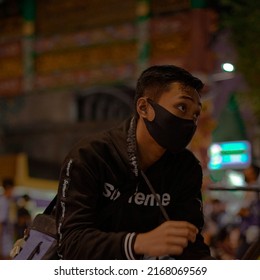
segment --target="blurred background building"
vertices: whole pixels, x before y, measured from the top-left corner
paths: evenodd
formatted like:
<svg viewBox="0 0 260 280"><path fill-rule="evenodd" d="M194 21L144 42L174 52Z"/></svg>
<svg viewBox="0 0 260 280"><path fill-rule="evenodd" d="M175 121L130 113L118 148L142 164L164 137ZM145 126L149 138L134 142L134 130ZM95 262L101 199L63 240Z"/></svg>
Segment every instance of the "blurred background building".
<svg viewBox="0 0 260 280"><path fill-rule="evenodd" d="M74 143L82 137L95 132L109 128L131 115L136 79L145 68L154 64L175 64L188 70L203 80L205 87L202 95L203 111L196 136L190 146L202 163L204 174L204 187L205 201L209 198L222 199L223 194L208 192L208 186L218 181L222 182L227 173L220 172L211 172L208 168L208 147L214 142L245 140L250 142L253 162L260 163L260 131L259 70L260 70L258 37L259 33L259 1L183 0L109 0L105 1L99 0L0 0L0 180L7 177L14 179L17 195L29 194L36 202L36 207L40 211L56 192L61 162ZM242 201L243 195L239 194L238 198Z"/></svg>

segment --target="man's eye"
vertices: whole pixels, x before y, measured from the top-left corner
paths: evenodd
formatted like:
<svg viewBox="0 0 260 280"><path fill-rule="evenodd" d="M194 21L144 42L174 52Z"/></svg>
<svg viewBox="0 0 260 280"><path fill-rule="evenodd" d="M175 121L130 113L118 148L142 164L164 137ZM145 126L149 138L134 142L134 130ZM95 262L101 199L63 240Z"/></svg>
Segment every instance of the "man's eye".
<svg viewBox="0 0 260 280"><path fill-rule="evenodd" d="M186 106L184 105L178 105L178 107L177 108L183 112L186 112Z"/></svg>
<svg viewBox="0 0 260 280"><path fill-rule="evenodd" d="M200 114L198 113L194 113L193 117L195 118L199 118Z"/></svg>

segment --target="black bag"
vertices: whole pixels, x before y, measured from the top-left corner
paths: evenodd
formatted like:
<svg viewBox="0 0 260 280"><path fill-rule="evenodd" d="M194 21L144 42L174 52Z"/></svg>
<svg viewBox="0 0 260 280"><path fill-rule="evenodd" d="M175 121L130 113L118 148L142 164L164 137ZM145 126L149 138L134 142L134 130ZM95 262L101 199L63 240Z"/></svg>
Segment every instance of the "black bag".
<svg viewBox="0 0 260 280"><path fill-rule="evenodd" d="M56 203L57 197L56 195L47 207L42 214L38 214L34 219L31 225L28 230L27 229L23 239L17 241L11 253L14 260L51 260L59 259L57 253L57 231L55 217L53 214L53 210Z"/></svg>

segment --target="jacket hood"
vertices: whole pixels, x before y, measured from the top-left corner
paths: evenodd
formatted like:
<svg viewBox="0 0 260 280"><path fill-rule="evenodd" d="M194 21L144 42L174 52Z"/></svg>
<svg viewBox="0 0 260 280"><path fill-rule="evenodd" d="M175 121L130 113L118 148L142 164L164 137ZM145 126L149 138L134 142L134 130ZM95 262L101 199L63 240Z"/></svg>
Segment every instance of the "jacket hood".
<svg viewBox="0 0 260 280"><path fill-rule="evenodd" d="M111 136L117 136L115 137L110 137L115 149L116 149L120 156L122 161L123 161L136 177L138 177L140 172L139 171L140 169L138 163L137 149L136 138L136 119L137 118L133 117L124 122L121 126L118 127L118 129L113 129L108 132Z"/></svg>

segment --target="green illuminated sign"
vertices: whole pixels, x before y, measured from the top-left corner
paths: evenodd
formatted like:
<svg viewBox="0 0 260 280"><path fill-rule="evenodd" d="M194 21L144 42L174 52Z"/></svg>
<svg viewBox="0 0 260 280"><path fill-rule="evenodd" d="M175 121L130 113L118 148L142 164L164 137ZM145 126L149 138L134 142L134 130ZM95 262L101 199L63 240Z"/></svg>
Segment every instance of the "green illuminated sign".
<svg viewBox="0 0 260 280"><path fill-rule="evenodd" d="M251 163L251 144L247 141L234 141L230 142L224 142L214 143L210 146L208 151L209 159L208 168L212 170L227 169L242 169L248 167Z"/></svg>

